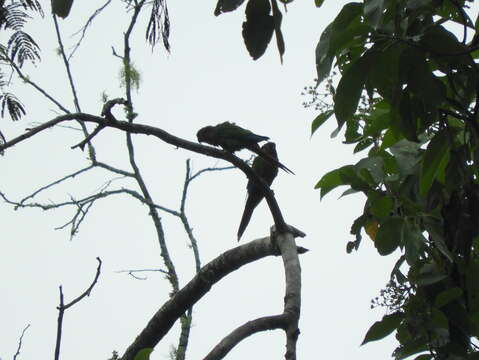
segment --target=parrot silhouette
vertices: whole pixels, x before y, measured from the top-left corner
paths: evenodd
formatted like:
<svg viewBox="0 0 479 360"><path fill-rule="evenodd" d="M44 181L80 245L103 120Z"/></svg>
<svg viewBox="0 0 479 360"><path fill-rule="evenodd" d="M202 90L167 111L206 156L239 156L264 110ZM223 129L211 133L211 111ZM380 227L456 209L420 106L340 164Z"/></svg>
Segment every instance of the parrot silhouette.
<svg viewBox="0 0 479 360"><path fill-rule="evenodd" d="M267 141L269 137L258 135L233 123L228 122L224 122L214 126L207 126L200 129L197 133L197 138L199 142L204 142L214 146L220 146L225 150L232 153L243 149L247 149L255 153L274 164L286 172L294 174L291 170L274 158L269 154L265 152L259 147L258 142Z"/></svg>
<svg viewBox="0 0 479 360"><path fill-rule="evenodd" d="M249 180L247 186L247 199L238 230L237 235L239 241L249 223L254 210L264 197L264 192L262 188L252 180ZM268 186L270 186L278 173L278 165L274 164L267 160L262 156L257 156L254 160L252 166L253 169L259 177L263 179ZM272 158L278 160L275 143L271 142L268 142L261 147L262 152L266 153Z"/></svg>

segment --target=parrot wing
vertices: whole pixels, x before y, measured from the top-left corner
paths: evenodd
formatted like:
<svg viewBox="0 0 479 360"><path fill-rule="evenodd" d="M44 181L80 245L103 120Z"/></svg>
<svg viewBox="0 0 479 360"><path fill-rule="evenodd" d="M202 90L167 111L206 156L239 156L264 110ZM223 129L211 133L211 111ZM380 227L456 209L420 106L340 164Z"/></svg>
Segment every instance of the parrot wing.
<svg viewBox="0 0 479 360"><path fill-rule="evenodd" d="M265 141L269 139L269 137L258 135L233 123L227 122L216 125L215 128L216 132L221 139L222 142L224 142L224 146L220 145L227 150L232 152L246 148L257 146L257 142Z"/></svg>
<svg viewBox="0 0 479 360"><path fill-rule="evenodd" d="M249 180L247 186L248 196L240 223L238 230L238 241L239 241L246 228L249 223L254 210L264 197L264 190L253 181ZM264 156L257 156L254 160L252 166L253 169L259 177L264 180L269 187L278 173L278 166L271 161L264 158ZM274 143L270 142L262 146L261 150L266 155L272 159L277 159L277 156Z"/></svg>

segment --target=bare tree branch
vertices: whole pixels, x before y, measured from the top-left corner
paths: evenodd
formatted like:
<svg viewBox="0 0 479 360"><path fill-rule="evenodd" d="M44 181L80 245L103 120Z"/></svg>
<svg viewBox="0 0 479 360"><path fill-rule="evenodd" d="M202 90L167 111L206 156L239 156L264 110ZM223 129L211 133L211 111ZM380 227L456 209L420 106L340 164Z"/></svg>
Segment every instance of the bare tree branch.
<svg viewBox="0 0 479 360"><path fill-rule="evenodd" d="M296 360L296 343L300 332L298 327L301 305L301 269L296 244L292 233L275 233L274 227L272 231L272 236L275 240L281 252L284 266L286 286L284 300L284 314L288 319L286 331L286 349L285 360Z"/></svg>
<svg viewBox="0 0 479 360"><path fill-rule="evenodd" d="M243 161L231 153L211 147L188 141L170 134L162 129L147 125L139 124L123 121L116 121L105 125L109 127L125 131L131 134L140 134L151 135L157 137L165 142L175 146L206 155L228 161L245 173L247 177L263 187L268 205L272 213L273 218L278 231L284 232L288 231L288 229L272 191L256 173ZM59 116L43 124L31 129L27 132L11 140L0 146L0 150L4 150L14 145L31 137L40 132L61 122L75 119L87 122L92 122L98 124L105 124L105 119L90 114L82 113L76 113Z"/></svg>
<svg viewBox="0 0 479 360"><path fill-rule="evenodd" d="M91 165L87 167L65 176L55 181L36 190L36 191L22 199L19 204L24 204L26 201L34 197L40 193L41 192L55 185L62 183L62 182L75 177L79 175L92 169L94 165Z"/></svg>
<svg viewBox="0 0 479 360"><path fill-rule="evenodd" d="M303 236L304 234L300 232L297 233L293 228L291 232L284 234L276 234L273 226L271 233L271 239L274 239L273 243L279 247L283 261L286 280L286 286L284 299L285 303L283 313L278 315L259 318L255 320L247 322L236 329L220 341L215 347L203 360L216 360L223 359L227 354L231 350L245 338L261 331L277 329L283 329L286 333L286 349L285 360L296 360L296 344L299 333L298 325L301 305L301 271L298 254L302 253L302 249L297 247L294 240L294 236Z"/></svg>
<svg viewBox="0 0 479 360"><path fill-rule="evenodd" d="M216 360L223 359L227 354L231 350L244 339L256 333L268 330L282 329L286 331L288 320L284 313L280 315L263 317L248 322L242 325L229 334L218 343L215 347L203 360Z"/></svg>
<svg viewBox="0 0 479 360"><path fill-rule="evenodd" d="M148 348L154 348L173 326L177 319L203 297L211 288L216 283L224 277L242 266L268 256L275 255L280 255L279 250L275 243L270 240L270 236L255 240L227 251L213 260L203 267L195 277L160 308L133 342L127 349L120 360L133 360L136 355L141 349ZM298 249L299 253L305 250Z"/></svg>
<svg viewBox="0 0 479 360"><path fill-rule="evenodd" d="M64 297L61 284L59 288L60 296L60 303L57 308L59 311L57 322L57 332L56 339L55 354L54 359L59 360L61 342L62 332L63 318L65 310L71 307L80 301L87 296L90 296L91 292L93 288L97 282L100 275L102 262L100 258L97 256L98 265L97 269L96 274L93 281L89 287L79 296L67 304L64 304Z"/></svg>

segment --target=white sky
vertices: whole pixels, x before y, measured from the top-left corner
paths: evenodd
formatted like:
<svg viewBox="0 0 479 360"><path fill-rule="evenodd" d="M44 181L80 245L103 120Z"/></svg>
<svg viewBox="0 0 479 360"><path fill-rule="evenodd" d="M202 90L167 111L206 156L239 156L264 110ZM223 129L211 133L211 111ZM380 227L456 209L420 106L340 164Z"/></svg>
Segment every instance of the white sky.
<svg viewBox="0 0 479 360"><path fill-rule="evenodd" d="M322 9L316 9L312 0L291 3L282 21L287 53L281 66L273 40L264 57L253 63L240 38L244 9L214 18L215 1L169 1L172 52L168 56L160 46L152 53L144 41L144 20L135 33L132 56L142 76L141 90L133 95L139 122L159 127L193 141L198 128L228 120L271 138L276 144L281 161L296 172L296 177L281 172L272 185L286 220L308 234L297 243L312 250L301 257L303 274L303 301L298 359L353 359L389 358L396 344L393 338L359 347L368 327L384 314L384 309L369 310L370 301L386 283L394 259L380 258L369 239L365 238L358 254L346 255L345 248L353 219L362 213L363 197L356 195L337 200L343 189L331 193L322 202L313 186L324 172L358 160L351 157L352 148L328 136L336 128L333 120L310 139L309 130L315 111L302 109L300 91L315 78L314 50L322 30L347 1L326 1ZM90 283L96 270L96 255L104 261L101 277L91 296L67 311L64 320L62 359L106 359L114 349L122 353L168 296L171 286L159 273L151 273L146 281L135 280L117 270L163 267L153 227L146 207L125 196L98 201L72 241L67 230L53 230L68 221L73 209L44 212L37 209L15 210L0 202L2 225L0 276L0 358L12 359L22 328L31 323L24 339L21 360L53 357L59 287L62 283L67 302L80 294ZM245 267L220 282L196 305L188 355L192 360L204 357L221 338L239 325L258 316L274 315L282 311L284 287L281 258L269 258ZM246 180L239 170L204 175L193 183L186 207L199 244L203 264L236 245L236 231L244 205ZM0 189L15 201L67 173L86 167L86 154L69 148L81 140L80 133L56 127L8 150L0 160L2 171ZM101 94L104 90L111 98L123 95L118 78L120 60L112 56L111 46L121 53L122 33L127 27L120 2L98 17L72 63L83 111L99 115L101 108ZM191 158L195 170L223 163L169 146L153 138L134 136L137 158L156 203L178 209L186 158ZM66 75L57 54L52 18L48 16L29 29L41 45L43 61L36 67L26 66L32 78L73 111ZM34 123L47 121L59 113L55 106L17 81L19 95L28 107L28 118L16 123L3 119L1 130L9 140ZM194 273L192 252L188 249L187 238L178 220L162 213L164 229L183 286ZM285 338L281 331L253 336L229 353L228 359L262 358L277 359L283 357ZM41 196L42 201L61 201L90 194L112 177L104 171L97 170ZM103 131L94 141L99 159L128 170L124 137L116 130ZM75 2L70 18L60 20L67 47L77 39L71 36L103 1ZM268 234L272 219L263 203L256 210L243 238L243 242ZM178 328L174 329L155 350L151 359L166 359L171 344L177 344ZM116 181L112 188L127 187L132 182Z"/></svg>

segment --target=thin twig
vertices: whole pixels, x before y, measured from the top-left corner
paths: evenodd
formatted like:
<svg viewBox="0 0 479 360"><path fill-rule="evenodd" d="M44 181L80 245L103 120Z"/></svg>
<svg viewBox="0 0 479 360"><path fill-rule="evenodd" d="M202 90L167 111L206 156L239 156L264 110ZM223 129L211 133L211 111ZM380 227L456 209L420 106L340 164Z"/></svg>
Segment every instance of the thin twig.
<svg viewBox="0 0 479 360"><path fill-rule="evenodd" d="M140 277L135 275L135 273L146 272L160 272L166 275L168 275L168 272L164 270L160 269L142 269L138 270L120 270L115 272L120 273L129 273L127 274L138 280L145 280L147 279L146 275L145 277Z"/></svg>
<svg viewBox="0 0 479 360"><path fill-rule="evenodd" d="M57 322L57 332L56 339L55 354L54 359L59 360L62 332L63 320L64 312L87 296L90 296L91 292L93 288L96 284L100 275L102 262L100 258L97 256L98 265L94 279L89 287L79 296L67 304L64 304L64 297L61 284L59 287L60 297L60 303L57 308L59 312Z"/></svg>
<svg viewBox="0 0 479 360"><path fill-rule="evenodd" d="M153 204L154 202L135 159L135 153L131 133L126 132L126 142L128 150L130 164L133 170L134 176L143 195L147 202L150 209L150 215L155 227L160 248L160 254L167 269L168 273L168 280L172 287L174 293L178 291L179 287L179 282L175 267L170 255L165 239L162 223L157 210ZM128 123L132 124L135 117L133 101L132 102L130 68L131 70L131 58L130 37L136 24L139 15L146 0L141 0L134 5L130 23L124 35L123 65L125 69L125 88L126 102L123 100L127 110L127 115ZM119 121L112 121L113 125Z"/></svg>
<svg viewBox="0 0 479 360"><path fill-rule="evenodd" d="M88 28L92 23L96 16L97 16L110 4L112 0L108 0L106 3L96 10L94 12L89 18L84 26L79 30L75 33L72 35L78 35L81 31L81 36L77 43L74 46L72 51L68 57L68 61L71 59L80 46L86 34L86 32Z"/></svg>
<svg viewBox="0 0 479 360"><path fill-rule="evenodd" d="M55 185L57 185L64 181L69 180L67 179L73 178L79 175L92 169L94 165L91 165L87 167L65 176L55 181L36 190L36 191L22 199L19 204L22 204L29 199L33 198L41 192Z"/></svg>
<svg viewBox="0 0 479 360"><path fill-rule="evenodd" d="M21 347L22 349L22 344L23 338L27 329L30 327L30 324L27 324L27 325L23 330L21 335L19 339L17 350L13 357L13 360L16 360L20 353Z"/></svg>
<svg viewBox="0 0 479 360"><path fill-rule="evenodd" d="M65 69L66 69L69 82L72 93L74 105L77 112L81 112L81 108L80 106L78 97L70 66L69 60L67 59L59 27L56 15L52 14L53 19L55 27L56 33L61 55L64 62ZM92 144L89 141L88 146L90 159L93 163L96 157L95 150ZM85 137L88 138L89 136L88 130L86 126L83 122L80 122L80 127L81 125Z"/></svg>
<svg viewBox="0 0 479 360"><path fill-rule="evenodd" d="M20 78L25 82L33 87L44 96L54 104L62 111L65 113L70 113L70 111L64 107L63 106L60 102L55 99L45 90L28 77L29 76L24 75L20 68L12 61L8 62L15 70Z"/></svg>
<svg viewBox="0 0 479 360"><path fill-rule="evenodd" d="M60 50L60 53L62 57L67 74L74 101L75 108L77 112L81 112L81 108L79 102L75 85L69 62L66 56L62 39L57 19L53 13L53 18L58 42Z"/></svg>

